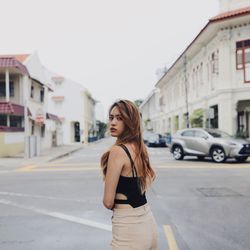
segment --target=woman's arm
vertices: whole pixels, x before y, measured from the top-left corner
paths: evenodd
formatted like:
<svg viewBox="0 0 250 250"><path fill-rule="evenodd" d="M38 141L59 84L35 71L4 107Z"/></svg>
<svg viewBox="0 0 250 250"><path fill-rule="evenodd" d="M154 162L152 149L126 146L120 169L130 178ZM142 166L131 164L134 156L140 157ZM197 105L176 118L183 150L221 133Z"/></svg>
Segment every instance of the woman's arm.
<svg viewBox="0 0 250 250"><path fill-rule="evenodd" d="M113 209L114 205L114 201L116 193L116 190L119 179L123 166L124 166L125 156L122 148L118 146L113 146L110 151L106 176L105 179L105 184L103 202L104 206L108 209Z"/></svg>

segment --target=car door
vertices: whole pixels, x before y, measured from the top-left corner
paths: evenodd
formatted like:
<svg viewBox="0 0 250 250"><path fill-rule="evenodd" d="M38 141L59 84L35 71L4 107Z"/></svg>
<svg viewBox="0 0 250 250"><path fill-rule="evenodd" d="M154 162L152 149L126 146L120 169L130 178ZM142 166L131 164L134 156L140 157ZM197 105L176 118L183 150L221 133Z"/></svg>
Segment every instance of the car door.
<svg viewBox="0 0 250 250"><path fill-rule="evenodd" d="M184 151L187 153L191 153L192 149L191 149L193 144L194 136L194 130L187 130L181 133L181 139L184 143Z"/></svg>
<svg viewBox="0 0 250 250"><path fill-rule="evenodd" d="M206 156L209 152L209 143L207 139L208 139L208 135L204 132L200 130L196 130L195 132L194 130L194 139L192 144L191 147L194 152L198 154L206 154Z"/></svg>

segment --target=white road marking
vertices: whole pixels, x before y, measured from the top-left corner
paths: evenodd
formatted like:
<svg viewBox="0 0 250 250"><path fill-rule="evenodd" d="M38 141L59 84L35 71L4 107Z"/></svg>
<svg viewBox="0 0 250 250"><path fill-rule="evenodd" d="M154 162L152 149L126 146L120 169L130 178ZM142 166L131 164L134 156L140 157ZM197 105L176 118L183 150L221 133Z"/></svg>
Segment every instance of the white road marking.
<svg viewBox="0 0 250 250"><path fill-rule="evenodd" d="M5 192L0 192L0 195L10 196L21 197L28 197L42 199L54 200L69 201L85 203L87 202L79 199L76 199L62 198L47 196L38 195L26 194L21 193Z"/></svg>
<svg viewBox="0 0 250 250"><path fill-rule="evenodd" d="M112 231L111 225L109 225L93 221L86 219L81 218L65 214L57 212L52 212L42 209L36 208L34 207L21 205L11 201L3 199L0 199L0 204L2 204L12 206L19 208L28 210L41 214L64 220L67 221L76 223L104 230L108 231Z"/></svg>

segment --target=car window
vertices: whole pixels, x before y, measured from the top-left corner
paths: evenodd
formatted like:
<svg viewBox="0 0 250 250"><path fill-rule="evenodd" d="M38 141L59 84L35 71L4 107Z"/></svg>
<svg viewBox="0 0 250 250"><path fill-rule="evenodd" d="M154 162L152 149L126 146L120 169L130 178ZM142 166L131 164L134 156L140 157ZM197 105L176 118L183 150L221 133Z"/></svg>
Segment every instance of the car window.
<svg viewBox="0 0 250 250"><path fill-rule="evenodd" d="M232 138L232 136L226 133L219 130L207 130L208 133L212 136L216 138Z"/></svg>
<svg viewBox="0 0 250 250"><path fill-rule="evenodd" d="M195 131L195 137L202 138L207 138L207 135L201 131Z"/></svg>
<svg viewBox="0 0 250 250"><path fill-rule="evenodd" d="M194 131L193 130L190 130L182 132L182 134L180 135L188 137L193 137L194 135Z"/></svg>

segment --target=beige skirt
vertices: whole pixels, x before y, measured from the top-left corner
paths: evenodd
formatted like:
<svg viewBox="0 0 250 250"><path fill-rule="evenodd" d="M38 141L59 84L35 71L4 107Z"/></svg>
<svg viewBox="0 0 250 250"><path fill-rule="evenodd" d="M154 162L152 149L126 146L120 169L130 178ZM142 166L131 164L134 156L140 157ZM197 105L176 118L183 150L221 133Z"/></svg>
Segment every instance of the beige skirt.
<svg viewBox="0 0 250 250"><path fill-rule="evenodd" d="M157 248L158 235L157 232L157 226L155 220L148 204L143 205L137 208L121 209L114 208L113 212L112 221L112 234L113 238L111 244L111 249L114 250L156 250Z"/></svg>

